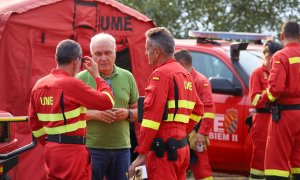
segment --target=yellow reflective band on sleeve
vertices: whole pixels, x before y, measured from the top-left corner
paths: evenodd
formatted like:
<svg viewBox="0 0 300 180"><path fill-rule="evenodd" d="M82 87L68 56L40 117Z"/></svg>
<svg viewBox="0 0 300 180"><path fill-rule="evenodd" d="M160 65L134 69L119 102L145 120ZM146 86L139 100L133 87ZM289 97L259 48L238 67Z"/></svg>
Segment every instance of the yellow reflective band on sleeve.
<svg viewBox="0 0 300 180"><path fill-rule="evenodd" d="M38 130L34 131L32 131L32 132L35 137L40 137L46 134L46 132L44 128L44 127Z"/></svg>
<svg viewBox="0 0 300 180"><path fill-rule="evenodd" d="M19 117L0 117L0 122L23 122L28 121L28 117L26 116L21 116Z"/></svg>
<svg viewBox="0 0 300 180"><path fill-rule="evenodd" d="M1 165L0 168L0 174L3 174L3 165Z"/></svg>
<svg viewBox="0 0 300 180"><path fill-rule="evenodd" d="M213 180L213 177L212 176L208 176L210 177L203 178L200 180Z"/></svg>
<svg viewBox="0 0 300 180"><path fill-rule="evenodd" d="M280 170L274 169L266 169L265 171L265 175L268 176L274 176L287 177L285 178L289 177L289 173L290 175L289 171Z"/></svg>
<svg viewBox="0 0 300 180"><path fill-rule="evenodd" d="M193 109L195 105L195 102L191 101L183 100L178 100L178 108L180 108ZM169 100L168 103L168 108L175 108L175 100Z"/></svg>
<svg viewBox="0 0 300 180"><path fill-rule="evenodd" d="M262 95L259 94L255 95L255 96L252 102L251 102L253 106L256 106L261 96Z"/></svg>
<svg viewBox="0 0 300 180"><path fill-rule="evenodd" d="M63 117L62 113L48 114L41 113L37 113L38 119L41 121L52 121L52 122L64 120ZM70 111L65 112L66 119L69 119L77 117L82 113L86 113L87 111L88 110L84 107L82 106L78 108Z"/></svg>
<svg viewBox="0 0 300 180"><path fill-rule="evenodd" d="M109 93L105 91L101 91L108 96L111 102L113 107L114 107L114 105L115 103L113 98L110 93Z"/></svg>
<svg viewBox="0 0 300 180"><path fill-rule="evenodd" d="M300 168L291 168L292 175L293 174L300 174Z"/></svg>
<svg viewBox="0 0 300 180"><path fill-rule="evenodd" d="M86 122L84 119L83 121L79 121L75 123L71 124L61 125L63 126L51 127L44 127L47 134L60 134L64 133L71 132L75 131L81 128L86 128Z"/></svg>
<svg viewBox="0 0 300 180"><path fill-rule="evenodd" d="M293 58L289 58L289 63L291 64L300 63L300 57L291 57Z"/></svg>
<svg viewBox="0 0 300 180"><path fill-rule="evenodd" d="M192 119L194 121L199 122L200 121L202 117L194 114L193 113L190 117L190 119Z"/></svg>
<svg viewBox="0 0 300 180"><path fill-rule="evenodd" d="M154 77L151 79L155 80L159 80L161 78L157 77Z"/></svg>
<svg viewBox="0 0 300 180"><path fill-rule="evenodd" d="M250 174L256 175L259 176L264 176L265 174L265 172L260 170L251 168L250 170Z"/></svg>
<svg viewBox="0 0 300 180"><path fill-rule="evenodd" d="M215 114L210 112L205 112L203 116L203 118L214 118L215 116Z"/></svg>
<svg viewBox="0 0 300 180"><path fill-rule="evenodd" d="M271 102L274 102L276 99L270 92L268 88L267 90L267 94L268 98Z"/></svg>
<svg viewBox="0 0 300 180"><path fill-rule="evenodd" d="M173 120L174 115L175 114L172 113L168 114L168 116L167 120L164 121L173 121L185 123L188 123L190 117L188 115L180 114L176 114L175 118Z"/></svg>
<svg viewBox="0 0 300 180"><path fill-rule="evenodd" d="M144 127L152 129L157 130L159 129L160 123L157 122L152 120L144 119L143 120L141 126Z"/></svg>

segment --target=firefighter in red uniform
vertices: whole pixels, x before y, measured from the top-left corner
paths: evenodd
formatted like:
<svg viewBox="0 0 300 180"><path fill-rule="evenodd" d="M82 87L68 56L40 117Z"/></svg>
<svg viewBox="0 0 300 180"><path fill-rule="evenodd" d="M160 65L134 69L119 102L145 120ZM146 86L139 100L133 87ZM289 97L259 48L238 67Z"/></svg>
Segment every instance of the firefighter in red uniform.
<svg viewBox="0 0 300 180"><path fill-rule="evenodd" d="M269 124L270 113L270 109L266 105L266 104L259 101L260 97L267 87L267 82L269 74L269 70L270 62L271 58L274 53L282 48L282 46L279 42L269 41L264 45L263 55L264 53L263 65L260 67L254 70L250 78L249 85L249 93L252 105L255 107L255 112L252 117L253 122L252 123L251 133L252 139L253 148L252 153L252 158L250 166L250 179L265 179L264 172L265 169L264 166L265 150L267 138L267 132Z"/></svg>
<svg viewBox="0 0 300 180"><path fill-rule="evenodd" d="M144 104L144 112L140 135L140 143L136 149L139 155L129 168L129 175L132 177L135 173L134 168L146 162L146 166L149 180L157 180L161 179L176 180L181 180L186 179L186 172L189 162L189 148L186 136L200 120L203 113L203 105L197 95L196 90L193 85L191 75L181 66L176 62L173 56L175 44L172 34L165 28L159 27L151 29L146 32L146 53L150 63L154 68L154 72L150 75L148 85L146 89Z"/></svg>
<svg viewBox="0 0 300 180"><path fill-rule="evenodd" d="M265 160L265 175L267 180L280 179L289 179L290 171L294 175L294 179L299 180L300 178L300 122L299 124L300 116L300 54L299 31L299 25L297 22L289 21L284 23L280 34L280 38L284 45L283 49L274 54L271 60L270 73L268 81L268 86L266 92L261 97L262 101L268 101L272 103L271 114L272 117L270 123L268 136L267 140Z"/></svg>
<svg viewBox="0 0 300 180"><path fill-rule="evenodd" d="M191 156L190 167L193 173L195 179L208 180L212 180L212 171L209 162L207 151L207 146L209 146L209 138L208 136L213 124L214 114L215 110L214 103L212 97L212 93L211 86L209 82L205 76L195 70L192 65L192 57L188 50L180 50L174 54L175 60L179 63L192 75L197 93L200 99L204 105L204 114L200 122L195 126L195 131L190 132L189 138L190 148L192 149L191 154L195 154L195 157ZM200 144L195 144L195 137L198 136L201 140ZM199 129L200 127L199 133L195 133Z"/></svg>
<svg viewBox="0 0 300 180"><path fill-rule="evenodd" d="M57 68L52 70L50 74L44 77L37 82L32 90L29 111L30 126L34 135L42 145L44 145L45 160L48 172L48 179L80 180L87 179L91 179L91 165L89 152L85 146L86 124L86 108L91 109L106 110L112 108L114 101L112 97L112 92L108 84L99 76L97 64L91 57L85 57L87 61L83 64L95 79L97 84L97 91L93 89L74 77L79 71L82 64L82 51L80 46L77 42L70 40L63 40L58 45L56 49L56 54Z"/></svg>

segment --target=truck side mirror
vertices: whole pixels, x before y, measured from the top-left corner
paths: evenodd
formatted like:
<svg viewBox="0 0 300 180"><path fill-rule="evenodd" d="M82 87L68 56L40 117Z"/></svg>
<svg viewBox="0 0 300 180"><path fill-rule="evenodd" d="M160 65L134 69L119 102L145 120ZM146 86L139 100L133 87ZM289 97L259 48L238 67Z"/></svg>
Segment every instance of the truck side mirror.
<svg viewBox="0 0 300 180"><path fill-rule="evenodd" d="M221 77L210 77L209 80L211 84L212 88L212 92L218 94L223 94L232 95L241 96L242 94L242 88L240 87L235 87L228 79Z"/></svg>

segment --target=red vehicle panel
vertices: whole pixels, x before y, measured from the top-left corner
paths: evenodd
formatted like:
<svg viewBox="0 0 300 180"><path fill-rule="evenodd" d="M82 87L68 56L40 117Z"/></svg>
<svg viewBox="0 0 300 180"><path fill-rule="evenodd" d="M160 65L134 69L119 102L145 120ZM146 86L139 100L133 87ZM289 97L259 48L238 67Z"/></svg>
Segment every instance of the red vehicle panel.
<svg viewBox="0 0 300 180"><path fill-rule="evenodd" d="M193 66L210 80L213 90L213 96L216 106L216 110L213 128L209 135L211 142L211 146L208 152L211 165L213 169L218 171L235 172L245 174L249 174L249 169L252 149L251 138L248 134L248 127L244 122L249 113L251 106L250 100L248 96L248 85L249 77L253 70L260 65L260 57L262 53L262 45L250 43L246 49L239 52L239 60L232 60L230 50L230 42L226 41L212 41L202 37L197 44L196 39L192 40L176 40L176 49L186 49L191 52L193 59Z"/></svg>

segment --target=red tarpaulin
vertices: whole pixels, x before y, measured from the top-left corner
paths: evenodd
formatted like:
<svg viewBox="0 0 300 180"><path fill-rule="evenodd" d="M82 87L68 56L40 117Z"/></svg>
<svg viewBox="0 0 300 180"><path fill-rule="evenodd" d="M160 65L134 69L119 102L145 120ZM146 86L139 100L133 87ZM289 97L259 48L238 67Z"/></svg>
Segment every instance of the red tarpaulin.
<svg viewBox="0 0 300 180"><path fill-rule="evenodd" d="M145 55L145 38L144 33L149 29L155 26L152 20L140 13L124 5L112 0L96 0L92 1L68 0L60 1L62 0L2 0L0 4L0 82L1 86L0 91L0 109L6 111L10 112L14 115L26 115L31 90L36 81L43 76L47 75L56 64L54 58L56 45L63 39L73 39L79 42L83 49L84 55L89 55L89 43L92 36L100 32L106 32L111 34L116 38L118 50L116 64L133 72L137 82L140 94L144 94L144 88L151 70L147 63L147 58ZM45 179L45 173L43 170L43 153L42 148L39 144L37 147L21 155L19 164L10 174L13 179ZM15 136L19 141L19 146L29 143L31 139L31 133L28 127L28 123L19 123L14 125L16 131Z"/></svg>

